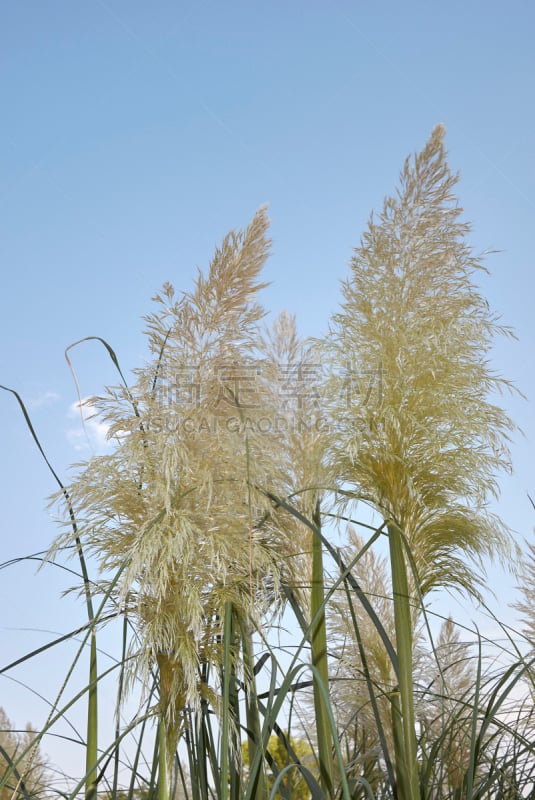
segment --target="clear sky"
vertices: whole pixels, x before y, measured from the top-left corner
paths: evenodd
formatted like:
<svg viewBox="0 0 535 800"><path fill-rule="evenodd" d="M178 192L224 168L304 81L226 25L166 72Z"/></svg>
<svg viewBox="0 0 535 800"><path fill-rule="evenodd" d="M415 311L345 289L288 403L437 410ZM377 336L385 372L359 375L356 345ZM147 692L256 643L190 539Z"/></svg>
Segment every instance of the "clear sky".
<svg viewBox="0 0 535 800"><path fill-rule="evenodd" d="M481 279L483 291L505 322L514 326L519 342L499 341L493 364L530 398L534 398L533 345L535 166L534 148L535 8L530 0L453 0L447 3L293 0L202 2L122 0L11 0L0 7L0 175L1 181L0 382L21 392L47 453L63 478L70 463L90 455L73 408L77 394L62 352L69 343L88 335L101 335L113 345L126 372L145 358L141 316L151 310L150 298L167 279L179 290L189 289L197 268L207 266L215 245L229 229L246 225L259 205L269 203L274 248L264 277L272 283L263 296L267 309L295 311L302 334L321 335L340 299L339 285L370 213L394 187L405 156L422 148L436 123L446 124L450 165L462 174L457 193L474 230L471 239L477 251L500 250L487 258L490 275ZM2 560L46 549L56 531L45 509L45 499L55 487L33 444L13 398L2 393L0 400L3 424L1 458ZM33 563L2 572L3 652L6 661L44 642L48 636L28 628L65 631L83 621L83 607L58 595L70 581L53 568L35 577ZM535 519L526 494L535 492L532 463L535 428L532 399L504 398L505 404L526 435L513 441L515 476L504 481L499 513L522 536L530 536ZM103 349L87 344L73 354L83 396L117 380ZM0 677L0 703L19 724L44 718L43 703ZM514 583L493 568L489 580L505 610ZM40 679L40 691L57 684L58 661L51 658ZM34 666L15 674L35 686Z"/></svg>

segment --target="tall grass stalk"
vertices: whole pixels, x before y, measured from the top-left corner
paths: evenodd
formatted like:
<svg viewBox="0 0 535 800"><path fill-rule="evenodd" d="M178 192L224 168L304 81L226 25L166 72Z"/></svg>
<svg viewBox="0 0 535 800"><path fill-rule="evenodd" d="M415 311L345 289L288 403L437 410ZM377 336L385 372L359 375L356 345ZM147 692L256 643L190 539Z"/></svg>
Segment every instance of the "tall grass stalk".
<svg viewBox="0 0 535 800"><path fill-rule="evenodd" d="M245 678L245 695L247 730L247 744L249 764L258 763L259 767L256 775L252 775L250 779L256 784L255 798L259 800L266 800L266 785L262 741L262 732L257 691L256 672L254 662L254 649L252 632L249 626L244 620L240 620Z"/></svg>
<svg viewBox="0 0 535 800"><path fill-rule="evenodd" d="M327 655L327 638L325 613L324 580L325 573L323 562L322 541L313 529L311 532L312 568L310 611L312 621L310 634L312 663L315 667L313 686L319 761L321 784L326 794L330 797L334 797L333 772L332 766L333 762L332 737L327 715L327 709L325 703L325 695L329 689L329 677ZM317 531L321 531L320 504L318 499L315 509L313 523Z"/></svg>
<svg viewBox="0 0 535 800"><path fill-rule="evenodd" d="M221 800L229 800L229 780L233 753L231 747L232 743L231 726L236 723L232 719L231 697L233 672L232 664L234 656L234 624L232 602L226 602L224 612L223 645L222 682L222 714L220 748L220 782L219 793Z"/></svg>
<svg viewBox="0 0 535 800"><path fill-rule="evenodd" d="M399 793L399 800L419 800L418 762L417 757L413 687L413 611L410 597L402 533L395 523L389 522L388 529L391 569L399 685L399 705L394 700L392 710L395 748L396 752L396 770Z"/></svg>
<svg viewBox="0 0 535 800"><path fill-rule="evenodd" d="M159 717L158 722L158 800L169 800L169 784L168 765L167 728L163 712Z"/></svg>

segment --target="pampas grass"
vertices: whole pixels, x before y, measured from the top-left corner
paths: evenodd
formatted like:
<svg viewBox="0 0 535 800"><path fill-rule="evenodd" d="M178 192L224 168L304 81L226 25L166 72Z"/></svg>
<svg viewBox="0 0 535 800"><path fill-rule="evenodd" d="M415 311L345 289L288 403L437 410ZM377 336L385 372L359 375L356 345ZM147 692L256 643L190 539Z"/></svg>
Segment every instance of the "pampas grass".
<svg viewBox="0 0 535 800"><path fill-rule="evenodd" d="M88 402L108 428L113 450L76 466L74 478L65 486L47 462L60 487L54 499L64 526L43 561L45 570L77 555L88 620L71 637L83 636L78 654L66 670L40 741L80 702L88 708L85 775L74 776L68 789L49 786L49 794L90 799L267 800L292 797L409 800L517 798L534 793L533 664L513 637L499 661L476 631L462 631L447 619L434 642L426 596L446 585L478 596L484 557L517 555L508 530L487 508L488 496L497 495L499 472L510 468L508 439L515 426L494 398L510 384L489 369L487 358L495 334L506 333L476 288L475 273L484 267L465 241L470 226L462 222L439 125L421 153L406 161L396 196L388 198L356 247L341 309L334 317L326 341L302 343L292 316L285 311L267 331L260 296L269 247L267 214L262 208L244 230L229 233L190 291L179 295L166 283L145 320L148 359L127 381L112 346L100 339L118 372L119 382ZM107 675L117 683L117 703L109 735L97 740L97 704ZM104 670L96 650L102 625L121 622L114 664ZM18 797L27 797L22 773L34 742L10 758L0 778L0 791L22 777ZM360 499L381 518L377 526L347 527ZM76 662L87 652L90 677L81 691L71 684ZM68 634L4 667L10 673L66 640ZM10 388L42 455L46 458L21 397ZM347 546L339 548L331 540L331 525L347 531ZM291 654L278 642L286 627L292 630ZM524 592L523 612L531 614L529 589ZM137 710L124 721L127 697ZM388 557L377 547L387 541Z"/></svg>

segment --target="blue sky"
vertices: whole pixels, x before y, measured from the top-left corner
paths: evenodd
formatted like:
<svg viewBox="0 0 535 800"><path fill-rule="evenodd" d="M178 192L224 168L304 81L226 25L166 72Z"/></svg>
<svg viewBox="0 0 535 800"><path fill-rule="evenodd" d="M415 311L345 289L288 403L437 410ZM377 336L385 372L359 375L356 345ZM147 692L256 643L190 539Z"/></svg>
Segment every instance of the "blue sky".
<svg viewBox="0 0 535 800"><path fill-rule="evenodd" d="M486 258L491 275L482 277L482 291L520 340L497 342L493 364L530 398L535 395L533 368L533 225L535 205L534 109L535 11L529 0L378 3L338 0L331 2L142 2L138 0L16 0L0 8L1 195L0 382L22 393L47 453L63 477L70 463L90 455L72 409L77 394L63 354L66 345L87 335L101 335L113 345L126 372L145 358L141 316L151 310L150 298L167 279L179 290L188 289L198 267L206 267L215 246L229 229L246 225L259 205L269 203L274 245L264 278L272 283L262 297L267 309L295 311L302 334L321 335L340 299L339 285L370 213L394 187L405 156L422 147L437 122L446 124L450 165L462 174L457 194L473 227L471 240L476 250L500 250ZM55 487L37 453L13 399L1 395L3 560L46 548L56 531L45 509L45 499ZM3 571L0 597L11 613L3 635L7 659L47 638L26 628L66 630L84 617L81 606L57 598L69 581L53 569L34 577L32 564ZM535 518L526 493L535 494L532 465L535 430L532 399L504 398L505 404L526 435L512 443L516 475L504 480L499 513L522 536L530 536ZM73 354L83 396L117 380L103 350L89 343ZM41 704L15 687L11 703L0 701L19 723L43 717ZM499 594L503 609L511 596L512 581L493 568L488 582ZM42 675L43 692L56 667Z"/></svg>

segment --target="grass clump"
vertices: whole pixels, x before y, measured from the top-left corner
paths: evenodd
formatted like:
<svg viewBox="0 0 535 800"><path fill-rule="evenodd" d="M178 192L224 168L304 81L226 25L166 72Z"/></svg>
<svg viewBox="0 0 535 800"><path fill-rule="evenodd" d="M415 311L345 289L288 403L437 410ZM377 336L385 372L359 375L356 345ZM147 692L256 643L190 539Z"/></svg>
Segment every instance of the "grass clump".
<svg viewBox="0 0 535 800"><path fill-rule="evenodd" d="M451 586L478 598L485 557L517 554L509 531L487 505L498 493L499 472L510 469L508 442L515 425L494 398L510 384L491 370L487 360L494 336L505 332L476 287L475 276L484 266L465 240L469 231L453 192L458 178L448 169L442 125L437 127L421 153L406 161L397 191L370 222L354 254L340 311L333 316L328 337L312 346L299 341L293 318L285 312L266 334L259 297L269 246L267 213L261 208L245 231L229 233L190 292L177 297L170 283L155 297L156 310L145 318L150 359L126 381L114 351L103 341L122 381L89 402L107 428L113 449L80 465L73 480L55 497L64 507L65 528L48 555L78 554L88 613L84 634L90 650L90 680L82 693L60 703L69 682L69 671L44 734L80 698L88 699L86 774L64 796L127 798L246 800L276 798L393 798L397 800L520 797L533 789L532 717L523 698L532 697L532 667L519 649L497 670L482 649L469 646L449 619L433 645L425 602L430 592ZM96 659L100 625L118 618L123 622L116 665L118 696L114 736L107 742L97 741L97 700L104 675ZM362 500L381 518L377 526L354 519L342 549L331 542L331 523L347 524ZM119 722L129 692L140 706L126 727ZM286 625L294 631L290 656L279 642ZM122 787L119 774L127 768L130 785ZM388 543L388 558L376 549L383 539ZM124 747L128 736L136 740L132 755ZM16 396L44 457L22 400ZM3 786L18 773L14 760ZM152 754L147 746L155 722Z"/></svg>

